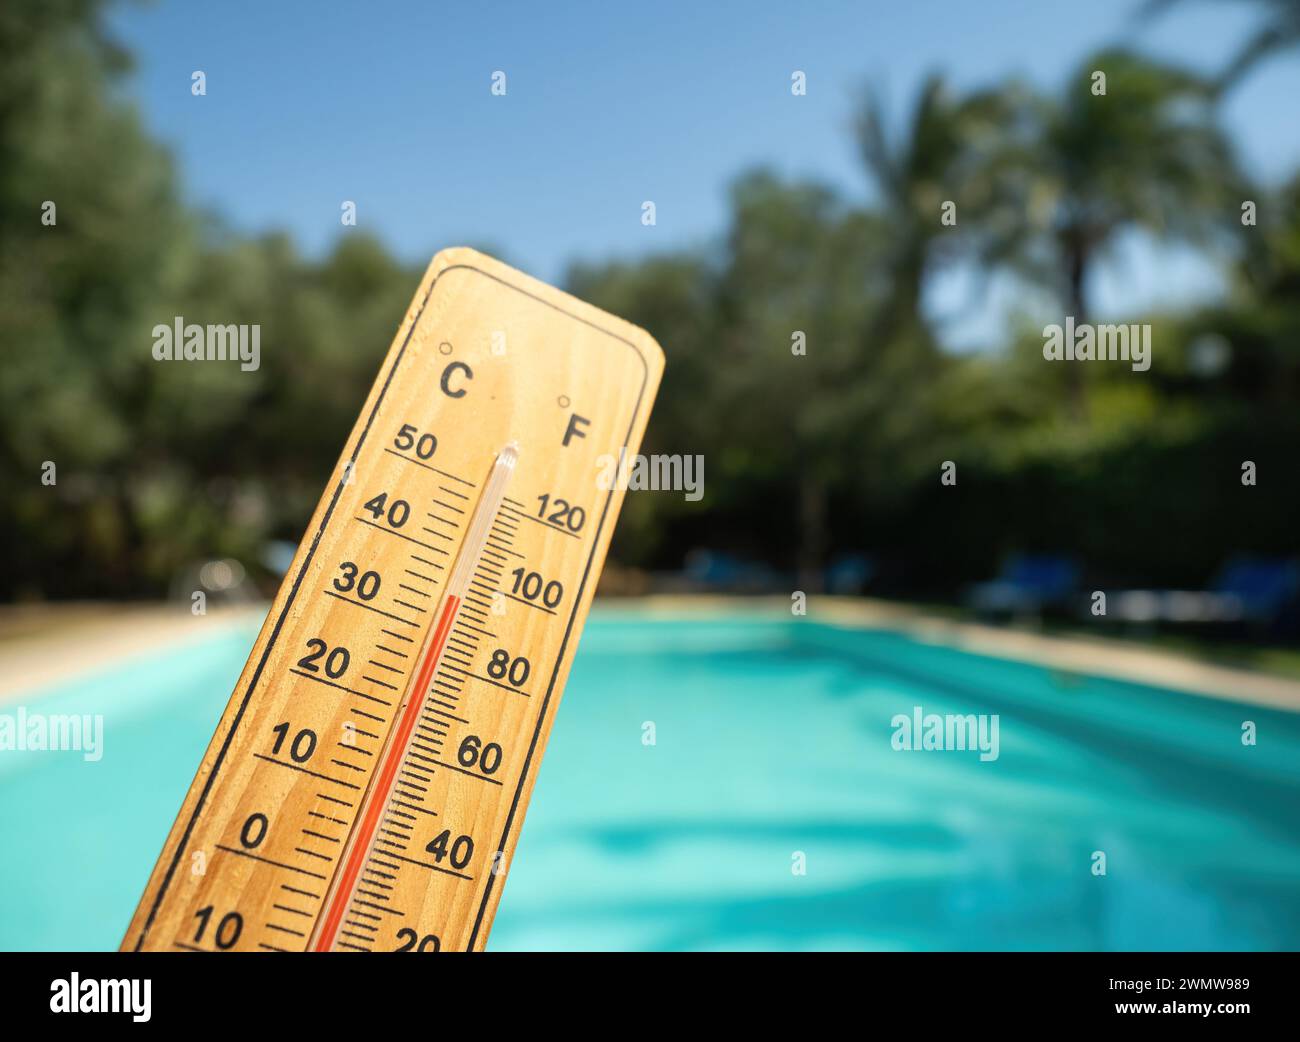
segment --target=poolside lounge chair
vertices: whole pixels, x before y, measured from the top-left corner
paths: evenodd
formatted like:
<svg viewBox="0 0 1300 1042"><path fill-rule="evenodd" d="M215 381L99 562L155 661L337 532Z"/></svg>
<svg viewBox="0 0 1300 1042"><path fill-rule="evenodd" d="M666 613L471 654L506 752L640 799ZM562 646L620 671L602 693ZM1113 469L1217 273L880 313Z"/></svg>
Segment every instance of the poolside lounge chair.
<svg viewBox="0 0 1300 1042"><path fill-rule="evenodd" d="M1300 596L1300 562L1285 559L1238 557L1227 562L1206 591L1167 590L1127 590L1111 595L1109 614L1125 622L1218 623L1242 622L1267 625L1277 620Z"/></svg>
<svg viewBox="0 0 1300 1042"><path fill-rule="evenodd" d="M1032 555L1016 554L1007 559L997 579L974 586L967 599L969 607L977 613L985 615L1012 614L1039 614L1046 610L1066 607L1077 589L1080 568L1070 558L1054 555Z"/></svg>
<svg viewBox="0 0 1300 1042"><path fill-rule="evenodd" d="M777 573L766 564L750 561L728 553L696 548L687 553L683 575L694 588L712 592L757 592L769 590L780 585Z"/></svg>
<svg viewBox="0 0 1300 1042"><path fill-rule="evenodd" d="M859 553L848 553L834 558L826 568L825 586L828 593L844 595L857 595L862 593L874 571L874 562L867 555Z"/></svg>

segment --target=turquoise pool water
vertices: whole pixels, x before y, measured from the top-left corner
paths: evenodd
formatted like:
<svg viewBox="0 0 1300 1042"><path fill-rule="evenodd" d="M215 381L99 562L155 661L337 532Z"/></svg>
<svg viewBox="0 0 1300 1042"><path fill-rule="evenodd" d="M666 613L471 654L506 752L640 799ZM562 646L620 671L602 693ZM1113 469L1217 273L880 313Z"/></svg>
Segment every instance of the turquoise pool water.
<svg viewBox="0 0 1300 1042"><path fill-rule="evenodd" d="M973 655L885 632L848 630L797 620L731 617L660 620L623 613L593 616L580 648L490 943L494 949L1300 949L1300 716ZM256 633L251 626L18 699L32 711L105 715L105 756L93 765L70 753L0 753L0 949L115 948ZM975 752L895 751L891 719L920 705L926 713L998 714L1000 756L983 763ZM1244 747L1239 736L1247 718L1257 724L1258 745ZM1106 876L1092 874L1093 851L1106 852ZM655 745L642 744L645 722L654 722ZM807 874L791 871L801 853Z"/></svg>

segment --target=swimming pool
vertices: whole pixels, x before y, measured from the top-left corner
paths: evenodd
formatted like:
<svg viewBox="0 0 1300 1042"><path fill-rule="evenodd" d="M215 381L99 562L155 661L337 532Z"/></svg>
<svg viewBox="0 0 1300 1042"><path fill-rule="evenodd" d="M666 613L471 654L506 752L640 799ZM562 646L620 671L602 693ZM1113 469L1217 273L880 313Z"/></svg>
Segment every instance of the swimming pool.
<svg viewBox="0 0 1300 1042"><path fill-rule="evenodd" d="M596 611L586 628L491 938L492 949L1294 949L1300 946L1300 716L976 655L891 633L762 616L696 615L668 618ZM247 625L0 706L105 716L104 758L88 764L76 753L0 753L0 949L103 949L116 947L257 630ZM894 749L895 716L924 713L998 715L999 756L983 762L975 751L901 751ZM1242 721L1255 722L1259 744L1241 744ZM1106 875L1094 875L1095 851L1106 854Z"/></svg>

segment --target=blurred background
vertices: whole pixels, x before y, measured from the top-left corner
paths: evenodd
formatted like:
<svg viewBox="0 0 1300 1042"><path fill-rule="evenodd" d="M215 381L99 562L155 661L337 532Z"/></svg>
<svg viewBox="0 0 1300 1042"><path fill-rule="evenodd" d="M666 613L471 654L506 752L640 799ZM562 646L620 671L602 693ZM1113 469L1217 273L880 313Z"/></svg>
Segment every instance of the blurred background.
<svg viewBox="0 0 1300 1042"><path fill-rule="evenodd" d="M0 946L113 947L427 259L443 245L471 244L646 328L664 345L668 365L643 451L704 456L704 495L630 493L493 939L497 947L1295 947L1300 944L1300 550L1300 135L1300 1L1273 0L818 4L503 5L481 14L457 5L156 4L9 0L0 11L0 546L0 712L17 702L107 714L107 754L99 765L0 751ZM915 704L1005 714L998 764L893 754L887 721ZM261 367L156 364L151 329L179 314L188 322L261 324ZM1152 365L1045 363L1042 328L1065 320L1151 324ZM1087 859L1098 848L1126 851L1127 869L1098 884ZM677 721L659 748L639 743L646 719ZM35 851L54 845L68 874L38 870ZM681 683L661 671L670 650L691 660ZM792 590L815 595L808 618L790 616ZM700 750L713 750L729 781L697 768ZM1243 719L1259 722L1268 741L1242 746ZM810 852L806 877L791 873L792 852ZM70 889L98 911L67 912Z"/></svg>

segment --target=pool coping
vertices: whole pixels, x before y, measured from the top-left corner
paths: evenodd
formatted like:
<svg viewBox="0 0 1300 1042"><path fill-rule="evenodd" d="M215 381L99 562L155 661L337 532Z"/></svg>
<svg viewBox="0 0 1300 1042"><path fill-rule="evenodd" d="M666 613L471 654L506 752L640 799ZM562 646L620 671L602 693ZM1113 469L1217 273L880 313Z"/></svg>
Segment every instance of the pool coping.
<svg viewBox="0 0 1300 1042"><path fill-rule="evenodd" d="M1207 663L1164 650L1139 647L1113 639L1051 636L938 617L914 607L869 599L817 596L809 598L807 620L854 628L895 632L924 643L1071 672L1136 683L1193 695L1300 712L1300 683L1273 675ZM187 603L156 605L82 604L0 609L0 704L40 694L53 685L156 652L160 646L207 639L241 626L257 627L269 609L269 602L214 608L206 616L192 616ZM595 618L625 615L665 619L720 612L775 621L791 621L789 598L710 595L652 595L634 598L598 598L592 611ZM22 613L48 616L50 624L34 632L5 633ZM68 654L69 639L77 636L76 654Z"/></svg>
<svg viewBox="0 0 1300 1042"><path fill-rule="evenodd" d="M1300 682L1268 674L1213 664L1160 649L1146 648L1103 637L1051 636L944 618L910 606L863 598L815 596L809 598L806 620L854 628L899 633L923 643L1080 674L1146 685L1201 697L1258 705L1290 712L1300 712ZM791 619L789 598L763 598L716 595L654 595L625 601L609 599L597 602L597 616L615 617L621 613L667 618L722 610L735 614L754 614L773 619Z"/></svg>
<svg viewBox="0 0 1300 1042"><path fill-rule="evenodd" d="M43 696L52 686L188 643L210 639L240 627L261 625L270 603L215 607L202 616L192 615L188 601L182 604L127 604L84 602L24 607L7 605L0 614L0 705Z"/></svg>

